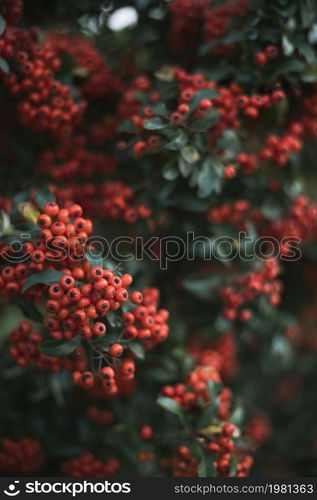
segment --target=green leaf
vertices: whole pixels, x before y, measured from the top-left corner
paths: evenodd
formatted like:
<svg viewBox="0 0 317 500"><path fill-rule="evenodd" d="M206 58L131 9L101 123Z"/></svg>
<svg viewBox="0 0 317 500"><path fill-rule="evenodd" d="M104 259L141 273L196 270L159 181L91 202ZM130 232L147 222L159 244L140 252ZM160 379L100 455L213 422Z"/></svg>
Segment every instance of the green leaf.
<svg viewBox="0 0 317 500"><path fill-rule="evenodd" d="M290 40L286 35L283 35L282 40L283 54L288 57L292 55L294 52L295 48L293 44Z"/></svg>
<svg viewBox="0 0 317 500"><path fill-rule="evenodd" d="M233 160L240 151L241 146L237 133L230 129L227 129L220 135L215 146L219 149L223 151L222 156L223 161L229 161Z"/></svg>
<svg viewBox="0 0 317 500"><path fill-rule="evenodd" d="M98 250L91 248L87 248L85 251L85 256L91 267L98 266L103 268L104 264L102 255Z"/></svg>
<svg viewBox="0 0 317 500"><path fill-rule="evenodd" d="M179 174L179 170L177 164L173 161L166 164L165 164L162 171L162 175L165 180L171 181L177 178Z"/></svg>
<svg viewBox="0 0 317 500"><path fill-rule="evenodd" d="M219 96L219 92L213 89L203 89L199 91L198 91L195 96L189 104L190 110L192 112L197 109L198 106L201 100L206 98L209 99L213 99Z"/></svg>
<svg viewBox="0 0 317 500"><path fill-rule="evenodd" d="M30 193L27 191L22 191L13 197L12 203L11 214L12 219L14 219L21 216L20 215L19 208L20 204L26 202L30 200Z"/></svg>
<svg viewBox="0 0 317 500"><path fill-rule="evenodd" d="M120 315L114 311L108 311L105 317L111 327L116 328L120 327L122 324L120 317Z"/></svg>
<svg viewBox="0 0 317 500"><path fill-rule="evenodd" d="M297 45L297 49L299 53L303 56L309 65L313 65L316 61L316 57L315 52L311 46L308 43L300 42Z"/></svg>
<svg viewBox="0 0 317 500"><path fill-rule="evenodd" d="M202 429L207 426L210 425L216 416L218 404L217 406L216 402L212 402L204 409L197 423L197 430Z"/></svg>
<svg viewBox="0 0 317 500"><path fill-rule="evenodd" d="M179 156L178 161L178 166L179 170L183 177L188 177L191 171L192 166L181 157L183 156Z"/></svg>
<svg viewBox="0 0 317 500"><path fill-rule="evenodd" d="M308 33L308 40L309 44L313 45L313 44L317 43L317 23L314 23Z"/></svg>
<svg viewBox="0 0 317 500"><path fill-rule="evenodd" d="M19 297L12 297L11 302L19 307L23 313L25 317L33 321L38 322L42 322L43 318L42 314L38 311L37 307L33 304L29 303L23 299Z"/></svg>
<svg viewBox="0 0 317 500"><path fill-rule="evenodd" d="M198 181L198 195L201 199L213 193L220 194L223 177L223 167L220 161L216 158L208 158L203 162L202 167L199 174Z"/></svg>
<svg viewBox="0 0 317 500"><path fill-rule="evenodd" d="M186 421L184 412L181 406L175 401L171 398L162 396L158 396L157 403L166 410L178 416L183 423L185 425L186 425Z"/></svg>
<svg viewBox="0 0 317 500"><path fill-rule="evenodd" d="M229 477L234 477L236 475L237 469L237 461L235 456L233 455L232 455L230 460Z"/></svg>
<svg viewBox="0 0 317 500"><path fill-rule="evenodd" d="M30 288L31 287L37 284L53 284L58 282L61 277L65 275L65 273L63 272L52 270L44 270L43 272L37 273L32 274L23 285L22 292L24 292Z"/></svg>
<svg viewBox="0 0 317 500"><path fill-rule="evenodd" d="M198 476L201 477L215 477L216 475L216 471L215 467L213 463L213 459L210 453L206 453L203 449L202 452L199 457L200 464L199 465Z"/></svg>
<svg viewBox="0 0 317 500"><path fill-rule="evenodd" d="M6 60L4 58L0 57L0 68L4 73L8 73L10 69L8 64Z"/></svg>
<svg viewBox="0 0 317 500"><path fill-rule="evenodd" d="M0 15L0 35L1 37L4 32L6 27L6 23L5 20L1 14Z"/></svg>
<svg viewBox="0 0 317 500"><path fill-rule="evenodd" d="M135 127L132 121L130 120L123 120L119 125L117 128L118 132L134 134L135 132Z"/></svg>
<svg viewBox="0 0 317 500"><path fill-rule="evenodd" d="M230 422L239 427L242 425L245 416L245 412L241 404L239 404L233 411L230 416L229 419Z"/></svg>
<svg viewBox="0 0 317 500"><path fill-rule="evenodd" d="M46 204L47 203L52 202L56 202L55 197L52 192L48 187L44 187L36 191L35 201L38 206L42 209L43 209Z"/></svg>
<svg viewBox="0 0 317 500"><path fill-rule="evenodd" d="M81 337L78 335L69 341L61 340L48 340L39 345L39 350L45 355L49 357L63 357L68 355L78 348L81 343Z"/></svg>
<svg viewBox="0 0 317 500"><path fill-rule="evenodd" d="M190 145L185 145L181 150L181 155L184 160L189 164L192 165L198 161L200 157L200 155L198 151L194 146Z"/></svg>
<svg viewBox="0 0 317 500"><path fill-rule="evenodd" d="M165 103L157 103L159 104L155 104L152 108L152 113L157 116L161 116L166 117L167 113L168 114Z"/></svg>
<svg viewBox="0 0 317 500"><path fill-rule="evenodd" d="M165 145L164 144L164 148L172 151L176 151L180 150L185 146L188 141L188 138L184 131L180 130L179 130L175 136L170 142Z"/></svg>
<svg viewBox="0 0 317 500"><path fill-rule="evenodd" d="M128 348L140 359L144 359L145 357L145 353L144 349L142 345L136 342L131 342L128 344Z"/></svg>
<svg viewBox="0 0 317 500"><path fill-rule="evenodd" d="M191 128L199 132L203 132L207 130L211 127L218 123L220 115L217 111L213 110L209 116L203 119L193 121L191 125Z"/></svg>
<svg viewBox="0 0 317 500"><path fill-rule="evenodd" d="M219 276L215 274L206 274L204 275L191 275L183 280L183 285L186 290L202 298L206 298L210 297L212 292L213 288L217 287L223 281L223 277Z"/></svg>
<svg viewBox="0 0 317 500"><path fill-rule="evenodd" d="M303 72L306 68L306 63L302 61L292 58L280 63L275 73L276 74L271 76L273 80L277 75L290 73L295 72Z"/></svg>
<svg viewBox="0 0 317 500"><path fill-rule="evenodd" d="M214 192L219 193L221 189L222 172L223 170L222 164L216 158L212 159L205 159L201 167L198 176L198 196L201 198L207 197L209 195Z"/></svg>
<svg viewBox="0 0 317 500"><path fill-rule="evenodd" d="M145 121L144 125L144 129L149 130L157 130L162 129L168 126L168 125L167 121L162 119L163 118L155 117Z"/></svg>

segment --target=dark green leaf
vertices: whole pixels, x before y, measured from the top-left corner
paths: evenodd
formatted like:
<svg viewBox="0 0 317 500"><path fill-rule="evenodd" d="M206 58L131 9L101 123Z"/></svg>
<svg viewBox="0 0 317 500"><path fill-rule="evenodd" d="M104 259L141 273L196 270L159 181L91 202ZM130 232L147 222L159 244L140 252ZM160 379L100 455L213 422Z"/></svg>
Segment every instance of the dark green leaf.
<svg viewBox="0 0 317 500"><path fill-rule="evenodd" d="M216 144L217 148L223 151L223 156L227 162L228 161L234 158L240 150L241 146L237 133L230 129L227 129L222 133L218 139Z"/></svg>
<svg viewBox="0 0 317 500"><path fill-rule="evenodd" d="M20 204L26 202L30 200L30 193L27 191L22 191L13 197L11 213L12 218L14 219L19 216L20 216L19 208Z"/></svg>
<svg viewBox="0 0 317 500"><path fill-rule="evenodd" d="M186 425L186 421L184 412L181 406L175 401L171 398L162 396L158 396L157 403L166 410L178 416L183 423L185 425Z"/></svg>
<svg viewBox="0 0 317 500"><path fill-rule="evenodd" d="M117 130L119 131L117 132L130 133L135 133L135 127L131 120L123 120L119 125Z"/></svg>
<svg viewBox="0 0 317 500"><path fill-rule="evenodd" d="M234 477L236 475L237 469L237 461L235 456L233 455L232 454L230 461L229 477Z"/></svg>
<svg viewBox="0 0 317 500"><path fill-rule="evenodd" d="M157 116L159 116L166 117L168 113L166 107L165 103L158 103L152 107L152 113Z"/></svg>
<svg viewBox="0 0 317 500"><path fill-rule="evenodd" d="M116 328L117 328L122 325L120 317L115 311L108 311L106 315L106 318L111 327Z"/></svg>
<svg viewBox="0 0 317 500"><path fill-rule="evenodd" d="M216 471L215 467L213 463L213 458L210 453L206 453L203 449L201 454L198 458L200 463L199 465L198 476L201 477L215 477L216 475Z"/></svg>
<svg viewBox="0 0 317 500"><path fill-rule="evenodd" d="M183 156L179 156L178 161L178 166L179 170L183 177L188 177L190 173L192 166L181 157Z"/></svg>
<svg viewBox="0 0 317 500"><path fill-rule="evenodd" d="M80 346L81 342L81 337L78 335L72 339L68 341L62 340L48 340L39 345L39 350L45 355L49 357L61 357L66 356L70 354Z"/></svg>
<svg viewBox="0 0 317 500"><path fill-rule="evenodd" d="M313 44L317 43L317 23L314 23L308 33L308 40L309 44L313 45Z"/></svg>
<svg viewBox="0 0 317 500"><path fill-rule="evenodd" d="M35 201L38 206L42 209L43 209L47 202L55 202L55 197L52 192L48 187L44 187L36 191Z"/></svg>
<svg viewBox="0 0 317 500"><path fill-rule="evenodd" d="M149 130L159 130L164 128L168 126L168 122L159 117L153 117L155 118L151 118L145 121L144 125L144 129Z"/></svg>
<svg viewBox="0 0 317 500"><path fill-rule="evenodd" d="M11 302L19 307L25 316L27 318L33 321L38 322L42 322L43 318L42 314L38 311L37 307L33 304L29 303L23 299L19 297L12 297Z"/></svg>
<svg viewBox="0 0 317 500"><path fill-rule="evenodd" d="M217 406L216 402L212 402L204 409L197 423L197 430L202 429L210 425L216 416L217 414L217 410L218 404Z"/></svg>
<svg viewBox="0 0 317 500"><path fill-rule="evenodd" d="M142 345L136 342L131 342L128 344L128 348L140 359L144 359L145 357L145 353L144 349Z"/></svg>
<svg viewBox="0 0 317 500"><path fill-rule="evenodd" d="M212 193L220 193L223 176L223 166L217 158L208 158L203 162L198 178L198 197L202 198L206 197Z"/></svg>
<svg viewBox="0 0 317 500"><path fill-rule="evenodd" d="M186 290L198 296L203 298L207 298L211 296L212 289L220 284L223 279L222 277L215 274L206 274L204 275L191 275L183 280L183 285Z"/></svg>
<svg viewBox="0 0 317 500"><path fill-rule="evenodd" d="M176 151L181 150L186 144L188 140L188 138L184 131L180 130L179 130L175 136L170 142L165 145L164 144L164 148L169 150Z"/></svg>
<svg viewBox="0 0 317 500"><path fill-rule="evenodd" d="M190 145L185 145L181 150L181 155L184 160L189 164L191 165L195 163L199 160L200 156L199 152L198 151L194 146Z"/></svg>
<svg viewBox="0 0 317 500"><path fill-rule="evenodd" d="M103 258L101 253L97 250L93 248L87 248L85 251L85 256L91 267L98 266L103 268L104 263L103 262Z"/></svg>
<svg viewBox="0 0 317 500"><path fill-rule="evenodd" d="M6 23L5 20L1 14L0 15L0 35L1 37L4 32L6 27Z"/></svg>
<svg viewBox="0 0 317 500"><path fill-rule="evenodd" d="M30 276L24 284L22 289L23 293L31 287L37 284L51 284L58 283L59 279L66 274L63 272L52 270L45 270L39 273L35 273Z"/></svg>
<svg viewBox="0 0 317 500"><path fill-rule="evenodd" d="M6 60L4 58L0 57L0 71L1 69L4 73L8 73L10 69L8 64Z"/></svg>
<svg viewBox="0 0 317 500"><path fill-rule="evenodd" d="M162 174L163 178L169 181L173 180L177 178L179 174L179 170L177 164L175 164L175 160L164 165L162 172Z"/></svg>
<svg viewBox="0 0 317 500"><path fill-rule="evenodd" d="M218 123L219 119L219 114L218 112L213 110L208 117L204 118L205 119L196 120L191 124L191 128L195 130L195 131L199 131L202 132L207 130L211 127Z"/></svg>
<svg viewBox="0 0 317 500"><path fill-rule="evenodd" d="M290 40L285 34L282 38L282 40L283 54L288 57L292 55L293 54L295 49L293 44Z"/></svg>

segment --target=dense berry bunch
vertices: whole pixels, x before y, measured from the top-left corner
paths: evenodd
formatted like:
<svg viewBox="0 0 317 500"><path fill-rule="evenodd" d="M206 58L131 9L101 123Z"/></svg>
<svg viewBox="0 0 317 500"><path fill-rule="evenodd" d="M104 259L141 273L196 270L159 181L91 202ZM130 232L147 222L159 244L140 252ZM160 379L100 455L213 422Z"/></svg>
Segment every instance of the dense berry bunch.
<svg viewBox="0 0 317 500"><path fill-rule="evenodd" d="M90 150L87 146L87 139L82 134L73 138L63 142L53 149L44 152L41 157L38 163L37 168L38 173L49 177L54 182L64 180L72 185L74 180L74 176L80 176L83 180L89 178L94 175L106 175L115 172L117 161L113 156L102 153L98 151Z"/></svg>
<svg viewBox="0 0 317 500"><path fill-rule="evenodd" d="M152 348L158 343L163 342L167 337L169 330L167 323L169 316L169 312L165 309L158 309L159 301L159 290L153 287L144 289L143 295L138 292L133 292L133 299L137 306L122 315L122 321L124 326L125 326L123 334L126 338L133 339L138 339L141 341L145 348Z"/></svg>
<svg viewBox="0 0 317 500"><path fill-rule="evenodd" d="M64 474L68 477L112 477L116 475L120 466L119 462L115 459L111 458L105 461L102 461L94 457L94 455L90 453L84 453L69 461L62 464L62 470Z"/></svg>
<svg viewBox="0 0 317 500"><path fill-rule="evenodd" d="M282 283L276 279L279 273L279 265L277 259L268 259L263 261L263 268L259 270L249 272L232 280L230 286L224 287L221 293L221 297L224 302L225 306L223 313L228 320L240 319L241 321L245 321L249 320L252 314L249 309L244 309L245 305L251 302L254 298L262 295L267 297L269 302L273 306L279 305L280 300L280 296L282 289Z"/></svg>
<svg viewBox="0 0 317 500"><path fill-rule="evenodd" d="M188 374L186 384L178 384L174 386L165 386L162 391L164 395L176 401L186 412L190 412L194 415L193 410L201 409L203 401L205 405L215 404L214 417L210 419L209 424L197 431L207 452L211 454L210 460L221 476L228 476L233 457L237 455L236 438L240 435L240 431L229 421L231 401L231 390L221 385L221 379L217 367L221 368L219 360L215 354L207 350L205 355L200 354L202 360L205 364L198 366ZM181 445L178 450L178 455L171 460L166 462L165 466L171 467L175 476L196 476L198 472L198 462L187 447ZM236 473L238 477L247 475L253 463L252 457L247 455L242 457L238 462ZM217 387L217 391L212 394L211 386Z"/></svg>
<svg viewBox="0 0 317 500"><path fill-rule="evenodd" d="M119 80L113 73L111 69L100 52L96 49L91 41L83 36L71 34L49 32L46 37L59 57L66 55L72 58L74 62L74 68L73 70L74 76L82 80L80 86L83 96L90 100L100 99L100 98L111 95L120 90L121 84Z"/></svg>
<svg viewBox="0 0 317 500"><path fill-rule="evenodd" d="M207 0L201 0L193 2L190 0L173 0L169 5L169 9L171 13L170 40L171 49L176 52L186 49L194 49L202 39L206 42L210 42L218 39L224 36L231 20L246 13L248 3L247 0L230 0L215 6ZM211 51L213 56L219 56L231 49L233 45L230 42L219 46Z"/></svg>
<svg viewBox="0 0 317 500"><path fill-rule="evenodd" d="M70 134L76 125L81 121L85 106L85 101L76 103L71 95L70 88L56 80L55 74L60 68L61 62L54 49L49 42L39 43L37 30L29 31L14 27L8 27L0 40L0 55L9 61L9 63L18 69L2 75L2 79L8 88L10 95L18 100L17 107L20 121L25 126L39 132L45 132L59 138Z"/></svg>
<svg viewBox="0 0 317 500"><path fill-rule="evenodd" d="M112 412L106 409L102 410L95 406L90 406L87 410L87 417L95 424L106 426L111 425L114 421L114 416Z"/></svg>
<svg viewBox="0 0 317 500"><path fill-rule="evenodd" d="M198 407L201 399L207 403L210 402L210 397L208 387L208 381L213 382L217 384L221 384L221 379L217 370L212 365L206 366L199 366L194 370L188 374L186 384L181 383L174 386L164 386L162 392L164 395L173 399L187 411L191 410L194 407ZM223 388L219 395L219 400L218 417L222 419L227 419L231 400L231 391L227 388Z"/></svg>
<svg viewBox="0 0 317 500"><path fill-rule="evenodd" d="M76 369L83 370L87 369L87 360L83 348L78 347L74 353L66 357L50 357L43 354L39 348L44 339L42 334L31 330L32 328L31 323L24 321L15 329L9 334L9 353L15 360L17 365L24 367L31 365L35 366L40 370L47 371L51 373L57 373L63 370L68 371L72 371Z"/></svg>
<svg viewBox="0 0 317 500"><path fill-rule="evenodd" d="M45 463L45 457L40 443L30 438L23 438L17 441L7 438L2 441L2 448L0 454L0 470L9 475L27 475L35 473L42 469Z"/></svg>
<svg viewBox="0 0 317 500"><path fill-rule="evenodd" d="M130 224L134 224L137 220L150 217L151 213L151 209L147 205L137 202L136 195L132 188L122 182L114 181L99 185L88 183L80 185L75 185L71 184L67 187L63 189L56 189L56 194L57 198L61 203L66 204L71 203L71 201L80 201L88 214L92 216L101 216L112 219L121 219Z"/></svg>

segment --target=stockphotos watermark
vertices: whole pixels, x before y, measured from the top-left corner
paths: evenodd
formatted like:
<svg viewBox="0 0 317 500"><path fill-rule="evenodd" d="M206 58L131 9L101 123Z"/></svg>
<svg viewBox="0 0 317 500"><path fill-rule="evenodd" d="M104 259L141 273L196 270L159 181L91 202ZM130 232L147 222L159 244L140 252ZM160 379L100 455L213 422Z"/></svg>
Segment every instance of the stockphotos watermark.
<svg viewBox="0 0 317 500"><path fill-rule="evenodd" d="M41 481L37 480L31 481L27 481L22 487L19 480L14 480L2 490L7 497L15 497L21 494L19 493L30 494L68 494L74 497L81 494L105 494L110 493L114 494L131 493L131 482L114 482L106 480L92 482L88 480L67 482L65 481Z"/></svg>
<svg viewBox="0 0 317 500"><path fill-rule="evenodd" d="M58 237L52 237L44 241L47 250L46 259L56 262L61 262L67 257L79 262L88 257L92 260L105 259L109 258L115 261L121 262L150 260L158 263L161 270L166 270L170 262L178 262L183 260L192 261L199 258L205 261L217 260L221 262L229 262L238 258L243 261L250 262L257 260L266 260L272 258L279 258L286 261L298 261L301 257L300 238L286 236L280 240L270 236L254 237L242 231L235 237L227 235L223 235L213 238L205 236L198 236L192 231L188 231L184 237L170 235L165 237L153 236L146 238L141 237L121 236L110 241L102 237L90 237L83 244L76 236L67 239L70 244ZM6 251L1 254L9 263L22 263L27 261L30 257L34 258L34 254L25 243L31 239L31 234L21 234L16 240L12 239Z"/></svg>

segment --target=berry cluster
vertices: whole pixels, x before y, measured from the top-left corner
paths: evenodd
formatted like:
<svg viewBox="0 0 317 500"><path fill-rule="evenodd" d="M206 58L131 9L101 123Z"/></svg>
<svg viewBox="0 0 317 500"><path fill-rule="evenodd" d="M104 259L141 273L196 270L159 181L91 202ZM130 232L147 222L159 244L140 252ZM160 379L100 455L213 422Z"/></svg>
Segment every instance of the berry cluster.
<svg viewBox="0 0 317 500"><path fill-rule="evenodd" d="M56 190L56 194L57 198L61 203L66 204L71 203L71 201L81 201L86 212L92 216L101 216L113 219L123 219L126 223L131 224L140 219L150 217L151 211L147 205L136 202L136 195L132 188L120 181L114 181L99 185L88 183L81 185L70 185L65 188Z"/></svg>
<svg viewBox="0 0 317 500"><path fill-rule="evenodd" d="M17 25L20 20L23 13L23 0L5 0L3 3L3 16L5 20L8 25Z"/></svg>
<svg viewBox="0 0 317 500"><path fill-rule="evenodd" d="M245 230L245 224L247 217L250 213L250 202L247 200L237 200L236 202L223 204L212 208L208 211L207 215L207 219L210 223L215 224L229 223L233 225L240 230Z"/></svg>
<svg viewBox="0 0 317 500"><path fill-rule="evenodd" d="M98 408L98 407L94 406L90 406L87 410L86 414L89 420L90 420L95 424L106 426L111 425L114 421L114 417L113 413L109 410L104 409L104 410Z"/></svg>
<svg viewBox="0 0 317 500"><path fill-rule="evenodd" d="M210 365L205 366L198 366L188 374L186 384L180 383L173 386L164 386L162 392L164 395L173 399L187 411L190 411L192 408L199 407L199 401L202 400L209 404L210 398L208 387L208 382L210 381L221 385L221 379L219 373L214 366ZM223 387L219 395L219 406L217 412L218 418L224 420L228 418L231 400L231 392L229 388Z"/></svg>
<svg viewBox="0 0 317 500"><path fill-rule="evenodd" d="M173 51L179 52L185 49L194 49L200 41L201 25L202 27L202 37L203 41L210 42L225 35L231 20L246 13L248 1L246 0L227 1L220 5L213 5L207 0L199 0L194 2L190 0L173 0L169 5L169 10L171 14L170 33L170 44ZM211 53L214 56L220 56L232 49L233 45L228 43L212 48Z"/></svg>
<svg viewBox="0 0 317 500"><path fill-rule="evenodd" d="M87 452L80 455L62 464L62 470L65 476L70 477L112 477L116 475L120 466L119 462L115 458L110 458L106 461L102 461L96 458L95 458L93 454Z"/></svg>
<svg viewBox="0 0 317 500"><path fill-rule="evenodd" d="M17 365L24 367L31 365L35 366L40 370L55 373L62 371L72 371L76 369L81 370L85 370L87 366L87 361L83 347L78 347L74 353L66 357L50 357L45 355L40 351L39 347L44 339L42 334L32 330L31 323L24 321L10 333L8 338L9 344L9 353L14 358Z"/></svg>
<svg viewBox="0 0 317 500"><path fill-rule="evenodd" d="M2 449L0 453L0 470L9 475L16 475L20 474L27 475L37 472L45 465L45 457L40 443L30 438L23 438L17 441L7 438L2 440Z"/></svg>
<svg viewBox="0 0 317 500"><path fill-rule="evenodd" d="M96 48L90 40L79 35L49 32L46 37L54 49L58 56L62 57L66 55L72 58L75 64L73 71L74 76L81 80L80 88L84 97L90 100L100 99L113 94L115 92L120 92L121 84L118 78L114 75L101 53Z"/></svg>
<svg viewBox="0 0 317 500"><path fill-rule="evenodd" d="M56 80L54 76L55 72L59 70L61 62L53 48L49 42L39 43L37 30L29 31L14 27L8 27L0 40L0 55L8 61L17 70L1 74L2 78L12 97L18 98L18 113L21 123L26 127L38 132L44 132L58 138L69 135L77 124L81 121L86 105L84 101L75 103L71 95L70 88Z"/></svg>
<svg viewBox="0 0 317 500"><path fill-rule="evenodd" d="M233 378L237 371L237 364L235 342L234 336L232 332L223 334L219 339L204 344L200 339L194 337L190 342L189 351L198 366L213 366L219 373L222 378Z"/></svg>
<svg viewBox="0 0 317 500"><path fill-rule="evenodd" d="M161 461L162 468L167 468L171 470L172 477L195 477L198 475L199 463L197 459L192 454L189 449L185 446L178 446L177 454L170 458L166 458Z"/></svg>
<svg viewBox="0 0 317 500"><path fill-rule="evenodd" d="M75 277L71 272L61 277L58 283L53 284L49 287L48 292L50 298L46 303L46 310L51 316L45 321L52 337L58 340L63 338L70 339L78 334L84 339L90 339L94 336L99 337L104 336L106 332L106 325L100 321L110 311L116 310L130 298L126 287L132 283L132 277L126 274L120 277L108 270L95 266L90 269L89 264L84 272L82 268L76 268ZM134 301L135 294L133 291L130 297ZM79 278L79 269L83 271Z"/></svg>
<svg viewBox="0 0 317 500"><path fill-rule="evenodd" d="M284 166L288 161L291 154L300 151L302 148L302 143L299 138L302 133L302 128L301 124L294 124L292 127L292 132L285 135L281 137L275 135L271 135L267 138L265 147L263 149L259 154L259 159L263 162L272 162L280 166Z"/></svg>
<svg viewBox="0 0 317 500"><path fill-rule="evenodd" d="M152 287L148 287L143 290L143 297L140 293L138 297L138 292L134 292L134 300L138 305L122 315L122 322L124 326L123 334L126 339L138 339L142 342L143 346L147 349L153 348L158 343L163 342L167 338L169 330L167 323L169 316L169 312L165 309L158 309L159 301L159 289Z"/></svg>
<svg viewBox="0 0 317 500"><path fill-rule="evenodd" d="M131 382L134 378L135 372L135 364L133 358L128 356L119 365L116 359L122 356L124 352L129 353L129 341L134 340L139 340L145 349L152 349L155 345L164 341L167 337L169 328L166 322L169 315L167 310L163 309L158 309L159 294L157 288L145 288L143 294L138 291L133 291L130 296L130 301L137 305L131 308L129 312L124 312L121 317L123 327L122 336L124 341L109 344L105 349L99 349L95 345L94 349L99 355L100 359L104 360L108 366L105 366L95 372L77 370L73 372L72 377L74 384L87 389L91 389L100 384L105 395L110 396L117 396L120 394L124 394L126 390L130 391L131 387ZM95 325L92 329L92 335L95 334ZM106 326L102 323L98 322L94 324ZM87 326L84 329L85 333L88 331ZM133 355L133 350L129 356ZM124 348L126 342L126 351Z"/></svg>
<svg viewBox="0 0 317 500"><path fill-rule="evenodd" d="M87 146L87 138L81 134L75 137L61 143L53 149L44 151L39 160L37 167L37 173L49 176L54 182L65 181L72 184L75 177L79 176L83 179L88 179L95 175L99 175L104 176L112 173L116 170L117 162L113 156L102 153L98 151L90 150ZM92 185L88 184L88 187Z"/></svg>
<svg viewBox="0 0 317 500"><path fill-rule="evenodd" d="M256 297L262 295L267 296L269 303L273 306L279 305L280 300L280 296L282 289L282 283L276 279L279 273L279 265L277 259L268 259L263 262L263 268L259 270L250 271L243 275L231 280L231 285L223 288L220 294L225 306L223 313L228 320L240 319L240 321L248 321L252 314L250 310L243 308L245 304L251 301Z"/></svg>

